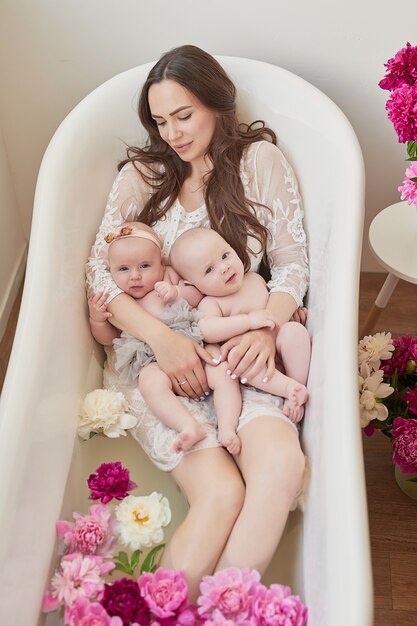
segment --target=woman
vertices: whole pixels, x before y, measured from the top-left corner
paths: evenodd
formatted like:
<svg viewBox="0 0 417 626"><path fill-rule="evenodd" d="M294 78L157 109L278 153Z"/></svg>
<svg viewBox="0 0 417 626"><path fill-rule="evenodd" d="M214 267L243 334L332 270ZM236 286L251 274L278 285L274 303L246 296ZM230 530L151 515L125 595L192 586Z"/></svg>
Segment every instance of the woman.
<svg viewBox="0 0 417 626"><path fill-rule="evenodd" d="M193 46L182 46L164 54L148 75L139 100L139 117L150 137L146 148L130 148L113 186L88 267L89 291L109 291L108 307L115 325L151 345L160 368L169 376L176 394L182 396L192 414L207 428L207 436L187 453L174 453L172 443L176 435L152 416L135 388L121 387L115 375L112 350L108 350L105 385L121 389L130 401L131 408L140 418L134 435L157 466L170 472L189 502L189 512L165 550L161 566L185 570L192 598L196 597L201 576L231 565L257 568L262 574L272 557L284 528L288 513L301 485L305 459L300 447L297 429L282 413L282 400L243 386L243 407L238 429L242 447L240 455L233 458L218 444L211 398L197 402L191 399L204 399L209 391L202 361L211 362L211 356L195 342L168 329L113 284L105 262L105 234L126 220L139 220L152 226L163 243L163 255L167 259L172 243L183 231L196 226L210 226L221 234L237 252L247 269L258 270L264 256L271 270L269 308L282 326L302 304L308 281L306 244L296 180L288 163L275 144L275 134L263 125L244 127L237 122L234 85L214 57ZM230 375L241 378L255 375L266 368L269 377L275 366L275 330L263 329L249 332L224 343L223 354L228 359ZM283 337L281 356L288 375L292 376L289 342Z"/></svg>

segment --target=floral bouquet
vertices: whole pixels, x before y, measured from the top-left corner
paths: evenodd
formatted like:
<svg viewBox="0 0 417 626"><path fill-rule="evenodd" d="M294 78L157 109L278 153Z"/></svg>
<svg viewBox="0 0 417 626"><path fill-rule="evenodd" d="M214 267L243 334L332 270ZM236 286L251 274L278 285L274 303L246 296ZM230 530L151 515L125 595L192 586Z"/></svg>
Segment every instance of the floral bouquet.
<svg viewBox="0 0 417 626"><path fill-rule="evenodd" d="M187 583L183 572L158 567L157 562L163 548L164 527L171 521L171 514L168 499L155 492L147 496L134 496L129 493L138 486L131 481L129 471L119 462L102 464L87 480L91 500L100 501L89 507L87 514L73 513L73 521L59 520L56 526L57 534L61 544L61 560L43 600L43 612L60 611L65 625L70 626L221 626L306 626L307 609L298 596L292 595L290 587L273 583L268 588L261 584L259 573L255 570L230 567L202 579L197 605L189 605ZM117 569L125 575L113 580L109 578ZM119 501L113 510L109 505L112 500ZM142 548L151 548L143 559ZM130 554L118 550L121 546L130 550Z"/></svg>
<svg viewBox="0 0 417 626"><path fill-rule="evenodd" d="M402 336L392 340L391 333L382 332L364 337L359 343L358 352L360 408L361 425L367 435L372 435L378 429L392 441L393 453L393 461L403 473L417 474L417 374L416 370L417 354L417 339L410 336ZM411 478L412 481L417 482L417 479Z"/></svg>
<svg viewBox="0 0 417 626"><path fill-rule="evenodd" d="M401 199L406 201L411 205L417 205L417 80L417 47L407 43L393 58L389 59L385 65L387 71L385 76L379 83L380 88L390 91L390 96L386 104L386 109L388 113L388 117L393 124L398 137L399 142L407 144L408 161L412 164L406 169L404 182L398 189L401 194Z"/></svg>

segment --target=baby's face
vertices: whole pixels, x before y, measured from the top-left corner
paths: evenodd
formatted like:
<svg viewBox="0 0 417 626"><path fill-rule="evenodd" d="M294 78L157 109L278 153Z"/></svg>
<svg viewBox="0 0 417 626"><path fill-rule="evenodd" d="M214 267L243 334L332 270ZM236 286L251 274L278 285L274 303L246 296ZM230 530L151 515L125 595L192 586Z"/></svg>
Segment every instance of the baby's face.
<svg viewBox="0 0 417 626"><path fill-rule="evenodd" d="M236 293L241 288L244 274L244 267L241 260L231 246L219 235L215 232L207 229L202 236L196 235L195 239L185 243L184 250L179 250L180 265L179 272L185 280L191 283L204 295L221 297Z"/></svg>
<svg viewBox="0 0 417 626"><path fill-rule="evenodd" d="M141 299L148 293L154 289L154 286L157 281L163 280L164 270L161 257L161 252L155 244L151 241L133 236L115 240L109 247L109 264L111 274L117 286L129 295L137 299Z"/></svg>

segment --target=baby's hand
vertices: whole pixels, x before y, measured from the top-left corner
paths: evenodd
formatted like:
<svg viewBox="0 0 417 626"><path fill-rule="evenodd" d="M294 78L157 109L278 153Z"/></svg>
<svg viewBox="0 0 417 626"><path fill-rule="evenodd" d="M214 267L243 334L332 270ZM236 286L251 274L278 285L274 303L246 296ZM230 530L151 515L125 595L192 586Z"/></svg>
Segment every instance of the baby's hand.
<svg viewBox="0 0 417 626"><path fill-rule="evenodd" d="M99 292L94 294L88 299L89 315L92 320L96 322L102 322L106 321L110 318L112 314L107 310L106 300L108 296L108 292Z"/></svg>
<svg viewBox="0 0 417 626"><path fill-rule="evenodd" d="M162 298L165 303L173 303L178 299L179 295L179 291L177 286L171 284L166 281L159 281L155 283L154 288L158 295L158 296Z"/></svg>
<svg viewBox="0 0 417 626"><path fill-rule="evenodd" d="M271 329L275 327L275 323L272 315L269 311L265 310L259 310L251 312L248 314L250 326L250 329L253 330L267 327Z"/></svg>

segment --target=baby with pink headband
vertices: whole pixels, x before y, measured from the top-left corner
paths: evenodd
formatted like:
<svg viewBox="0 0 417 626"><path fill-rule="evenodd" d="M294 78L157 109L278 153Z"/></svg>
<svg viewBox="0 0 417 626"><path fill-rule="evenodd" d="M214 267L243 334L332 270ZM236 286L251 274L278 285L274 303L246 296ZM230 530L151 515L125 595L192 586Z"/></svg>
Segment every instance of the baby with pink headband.
<svg viewBox="0 0 417 626"><path fill-rule="evenodd" d="M106 236L108 247L108 261L111 274L117 286L140 303L143 308L175 330L202 344L203 340L198 324L200 315L195 308L203 296L193 287L185 284L173 268L164 265L161 252L161 245L153 229L139 222L125 222L120 228ZM90 297L88 301L91 331L96 341L103 345L113 345L116 353L116 368L123 384L132 384L137 381L140 392L151 411L167 426L178 432L173 448L176 452L189 450L207 434L204 426L197 422L173 390L171 380L159 367L149 345L124 332L120 333L109 321L110 315L106 305L107 293L101 292ZM211 370L210 387L216 395L226 393L228 387L235 386L226 373L227 363L215 363L215 367L206 366ZM180 385L185 381L178 381Z"/></svg>

